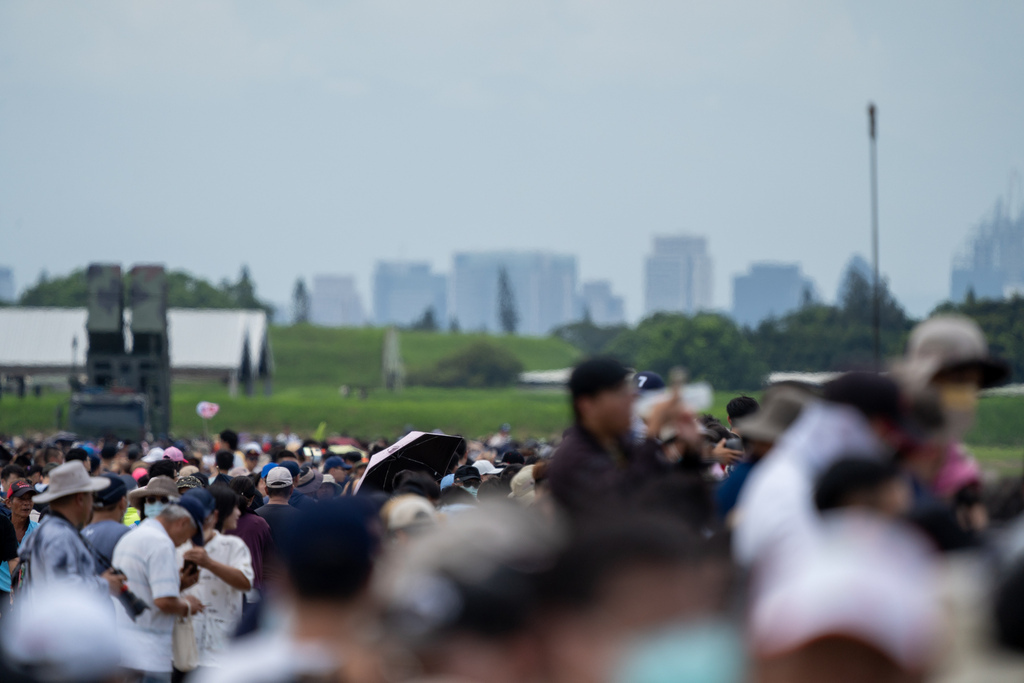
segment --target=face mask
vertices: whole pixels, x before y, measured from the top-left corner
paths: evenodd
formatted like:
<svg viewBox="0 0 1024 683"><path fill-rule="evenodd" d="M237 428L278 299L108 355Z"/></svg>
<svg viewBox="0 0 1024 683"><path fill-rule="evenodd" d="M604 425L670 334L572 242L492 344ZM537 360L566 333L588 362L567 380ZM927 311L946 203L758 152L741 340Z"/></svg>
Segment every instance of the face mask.
<svg viewBox="0 0 1024 683"><path fill-rule="evenodd" d="M703 683L740 683L746 679L742 640L734 628L726 624L713 622L699 622L694 624L671 627L646 635L633 644L624 657L613 680L618 682L643 683L665 681L699 681Z"/></svg>
<svg viewBox="0 0 1024 683"><path fill-rule="evenodd" d="M956 441L961 441L968 430L972 427L974 423L978 399L978 390L976 385L972 383L961 384L944 384L940 386L939 391L940 399L952 438Z"/></svg>
<svg viewBox="0 0 1024 683"><path fill-rule="evenodd" d="M475 497L477 496L478 488L479 487L475 487L467 486L463 489Z"/></svg>
<svg viewBox="0 0 1024 683"><path fill-rule="evenodd" d="M155 502L153 503L146 503L144 506L144 511L147 518L156 518L165 508L167 504L160 502Z"/></svg>

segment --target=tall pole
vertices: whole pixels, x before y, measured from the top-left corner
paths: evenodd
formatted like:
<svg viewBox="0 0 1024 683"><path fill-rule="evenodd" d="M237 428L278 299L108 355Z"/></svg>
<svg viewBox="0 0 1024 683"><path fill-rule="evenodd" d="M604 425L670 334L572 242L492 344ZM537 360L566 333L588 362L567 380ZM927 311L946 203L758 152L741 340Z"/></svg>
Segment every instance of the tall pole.
<svg viewBox="0 0 1024 683"><path fill-rule="evenodd" d="M870 150L871 201L872 223L873 288L873 329L874 361L876 369L881 370L880 319L880 293L879 260L878 211L876 136L876 108L873 103L869 103L868 110L869 120Z"/></svg>

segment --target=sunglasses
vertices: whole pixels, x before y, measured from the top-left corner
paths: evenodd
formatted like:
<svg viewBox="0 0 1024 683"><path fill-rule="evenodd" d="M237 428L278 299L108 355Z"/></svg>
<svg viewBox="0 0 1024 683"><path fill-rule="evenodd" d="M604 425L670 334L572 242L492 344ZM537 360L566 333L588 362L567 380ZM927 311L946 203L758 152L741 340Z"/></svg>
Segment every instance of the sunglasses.
<svg viewBox="0 0 1024 683"><path fill-rule="evenodd" d="M143 499L145 503L153 504L158 502L166 504L170 502L170 499L166 496L157 497L155 496L148 496Z"/></svg>

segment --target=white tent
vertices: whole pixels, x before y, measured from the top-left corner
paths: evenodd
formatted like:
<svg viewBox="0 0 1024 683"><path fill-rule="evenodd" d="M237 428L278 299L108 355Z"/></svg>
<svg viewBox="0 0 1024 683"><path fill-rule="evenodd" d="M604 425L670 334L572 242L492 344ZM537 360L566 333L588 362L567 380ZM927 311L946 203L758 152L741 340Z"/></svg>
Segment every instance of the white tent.
<svg viewBox="0 0 1024 683"><path fill-rule="evenodd" d="M266 314L259 310L210 309L168 309L168 339L172 377L225 380L235 382L249 378L269 377L273 371L273 360L269 340ZM37 308L11 307L0 309L0 375L28 377L35 375L67 375L75 368L83 371L88 348L87 309ZM130 325L131 312L125 314L128 349L131 344Z"/></svg>

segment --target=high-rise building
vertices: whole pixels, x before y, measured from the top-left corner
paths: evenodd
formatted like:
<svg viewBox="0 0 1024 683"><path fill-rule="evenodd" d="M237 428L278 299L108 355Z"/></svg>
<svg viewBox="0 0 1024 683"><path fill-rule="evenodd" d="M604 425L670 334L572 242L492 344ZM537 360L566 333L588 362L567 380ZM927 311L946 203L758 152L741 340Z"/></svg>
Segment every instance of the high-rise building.
<svg viewBox="0 0 1024 683"><path fill-rule="evenodd" d="M1001 299L1019 293L1024 293L1024 212L1018 212L1016 218L1012 218L1012 210L999 201L991 214L978 225L962 250L954 259L951 280L951 300L962 301L970 290L979 298Z"/></svg>
<svg viewBox="0 0 1024 683"><path fill-rule="evenodd" d="M432 273L429 263L399 262L378 262L375 270L373 284L373 298L374 320L377 325L391 325L408 326L422 319L427 310L432 308L437 326L444 327L448 324L447 289L447 278L443 275Z"/></svg>
<svg viewBox="0 0 1024 683"><path fill-rule="evenodd" d="M576 318L577 302L577 269L575 257L538 252L478 252L455 254L450 297L452 315L463 330L499 332L498 280L502 268L507 272L514 302L519 317L518 334L542 335Z"/></svg>
<svg viewBox="0 0 1024 683"><path fill-rule="evenodd" d="M592 322L598 326L622 325L625 321L624 298L613 294L610 281L604 280L583 283L581 290L581 304L585 313L589 315Z"/></svg>
<svg viewBox="0 0 1024 683"><path fill-rule="evenodd" d="M800 307L807 291L813 295L813 283L803 275L799 264L789 264L761 262L752 264L747 274L738 275L733 278L733 300L732 315L738 324L753 327L769 317L779 317Z"/></svg>
<svg viewBox="0 0 1024 683"><path fill-rule="evenodd" d="M658 236L654 238L652 252L645 262L645 313L649 315L658 312L679 312L691 314L712 308L712 262L707 250L707 241L705 237L684 235Z"/></svg>
<svg viewBox="0 0 1024 683"><path fill-rule="evenodd" d="M365 321L364 309L353 277L341 275L314 275L310 305L310 319L313 324L334 327L363 325Z"/></svg>
<svg viewBox="0 0 1024 683"><path fill-rule="evenodd" d="M10 303L14 302L16 293L12 268L0 266L0 302Z"/></svg>

